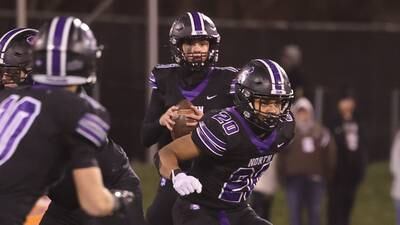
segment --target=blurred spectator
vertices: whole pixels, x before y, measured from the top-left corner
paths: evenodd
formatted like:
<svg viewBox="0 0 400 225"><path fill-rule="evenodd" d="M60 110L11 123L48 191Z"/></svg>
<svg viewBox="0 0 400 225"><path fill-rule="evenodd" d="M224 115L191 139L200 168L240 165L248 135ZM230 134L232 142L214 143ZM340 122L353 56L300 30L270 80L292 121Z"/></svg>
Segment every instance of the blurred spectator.
<svg viewBox="0 0 400 225"><path fill-rule="evenodd" d="M332 124L331 127L337 146L338 151L337 158L337 164L332 181L328 187L328 225L349 225L350 223L351 213L356 195L356 193L365 174L367 161L366 141L360 121L355 113L356 107L356 102L353 96L346 95L339 100L337 105L338 115Z"/></svg>
<svg viewBox="0 0 400 225"><path fill-rule="evenodd" d="M392 187L391 194L394 201L396 213L396 225L400 225L400 129L395 136L392 146L390 160L390 170L393 176Z"/></svg>
<svg viewBox="0 0 400 225"><path fill-rule="evenodd" d="M293 106L293 111L296 121L296 135L293 141L286 150L279 154L278 167L278 171L281 179L285 187L289 210L289 217L290 225L302 225L302 213L304 207L307 210L308 224L313 225L319 225L321 222L321 206L326 187L326 182L331 178L336 162L336 144L328 129L316 121L313 114L313 107L309 100L305 98L299 98Z"/></svg>
<svg viewBox="0 0 400 225"><path fill-rule="evenodd" d="M250 199L250 204L253 209L257 214L259 216L271 222L271 212L274 195L278 187L277 173L276 168L278 158L276 154L273 160L270 165L267 171L266 171L261 175L260 179L257 184L252 193Z"/></svg>
<svg viewBox="0 0 400 225"><path fill-rule="evenodd" d="M303 58L301 48L297 45L291 44L283 47L280 57L280 63L287 73L291 83L292 88L295 92L296 98L304 97L311 98L310 93L308 91L307 82L302 70L302 62Z"/></svg>

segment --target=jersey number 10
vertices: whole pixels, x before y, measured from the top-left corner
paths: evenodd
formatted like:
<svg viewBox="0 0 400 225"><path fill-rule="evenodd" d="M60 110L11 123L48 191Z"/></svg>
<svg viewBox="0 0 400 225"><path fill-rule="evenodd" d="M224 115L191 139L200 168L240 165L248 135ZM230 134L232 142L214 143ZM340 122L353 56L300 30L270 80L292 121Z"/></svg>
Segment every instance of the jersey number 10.
<svg viewBox="0 0 400 225"><path fill-rule="evenodd" d="M21 140L26 134L31 126L36 117L39 115L41 107L41 102L31 97L23 97L21 100L19 95L11 95L0 103L0 166L10 159L14 153L17 147Z"/></svg>

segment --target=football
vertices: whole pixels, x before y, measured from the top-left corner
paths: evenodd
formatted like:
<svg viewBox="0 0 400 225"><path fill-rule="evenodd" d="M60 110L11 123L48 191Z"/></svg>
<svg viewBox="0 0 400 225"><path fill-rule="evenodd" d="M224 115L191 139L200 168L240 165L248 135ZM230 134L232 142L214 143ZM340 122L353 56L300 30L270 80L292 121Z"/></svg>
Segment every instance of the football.
<svg viewBox="0 0 400 225"><path fill-rule="evenodd" d="M178 112L177 110L178 117L174 120L175 124L171 132L171 135L172 139L175 139L188 134L192 131L194 127L188 126L187 127L186 123L189 122L194 119L187 118L186 115L195 113L195 111L190 107L194 105L188 100L184 99L179 102L176 106L178 107Z"/></svg>

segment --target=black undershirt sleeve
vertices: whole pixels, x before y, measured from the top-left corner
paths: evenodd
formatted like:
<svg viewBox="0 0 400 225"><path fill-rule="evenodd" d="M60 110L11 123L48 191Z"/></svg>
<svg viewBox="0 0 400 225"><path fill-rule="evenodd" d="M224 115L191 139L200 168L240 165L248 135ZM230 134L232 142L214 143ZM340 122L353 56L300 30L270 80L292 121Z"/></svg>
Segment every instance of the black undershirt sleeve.
<svg viewBox="0 0 400 225"><path fill-rule="evenodd" d="M144 118L141 130L141 142L145 147L149 147L154 144L158 142L159 138L162 134L166 127L160 125L159 122L160 117L162 116L166 109L164 109L164 102L161 95L159 91L153 89L150 102L148 107L145 113L145 118Z"/></svg>

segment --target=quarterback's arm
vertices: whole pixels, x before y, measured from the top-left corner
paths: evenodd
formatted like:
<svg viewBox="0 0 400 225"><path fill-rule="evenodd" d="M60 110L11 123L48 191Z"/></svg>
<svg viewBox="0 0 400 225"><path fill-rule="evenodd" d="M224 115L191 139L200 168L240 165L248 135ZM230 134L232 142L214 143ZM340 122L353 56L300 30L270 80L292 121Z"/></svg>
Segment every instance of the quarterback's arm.
<svg viewBox="0 0 400 225"><path fill-rule="evenodd" d="M141 130L141 140L142 144L146 147L149 147L157 142L162 132L165 128L166 127L161 126L159 122L160 117L162 116L165 110L162 107L164 104L161 97L159 92L157 90L153 90L151 95L151 99L148 107L146 111Z"/></svg>
<svg viewBox="0 0 400 225"><path fill-rule="evenodd" d="M89 167L85 168L73 169L73 176L75 183L79 201L82 209L92 216L104 216L112 214L114 208L116 204L114 198L110 192L104 187L103 183L100 169L97 167Z"/></svg>
<svg viewBox="0 0 400 225"><path fill-rule="evenodd" d="M191 134L188 134L177 139L162 148L159 152L159 161L160 159L159 171L162 176L166 178L171 178L171 172L176 169L179 169L178 161L183 160L189 160L197 157L200 155L200 151L193 141L192 142Z"/></svg>

